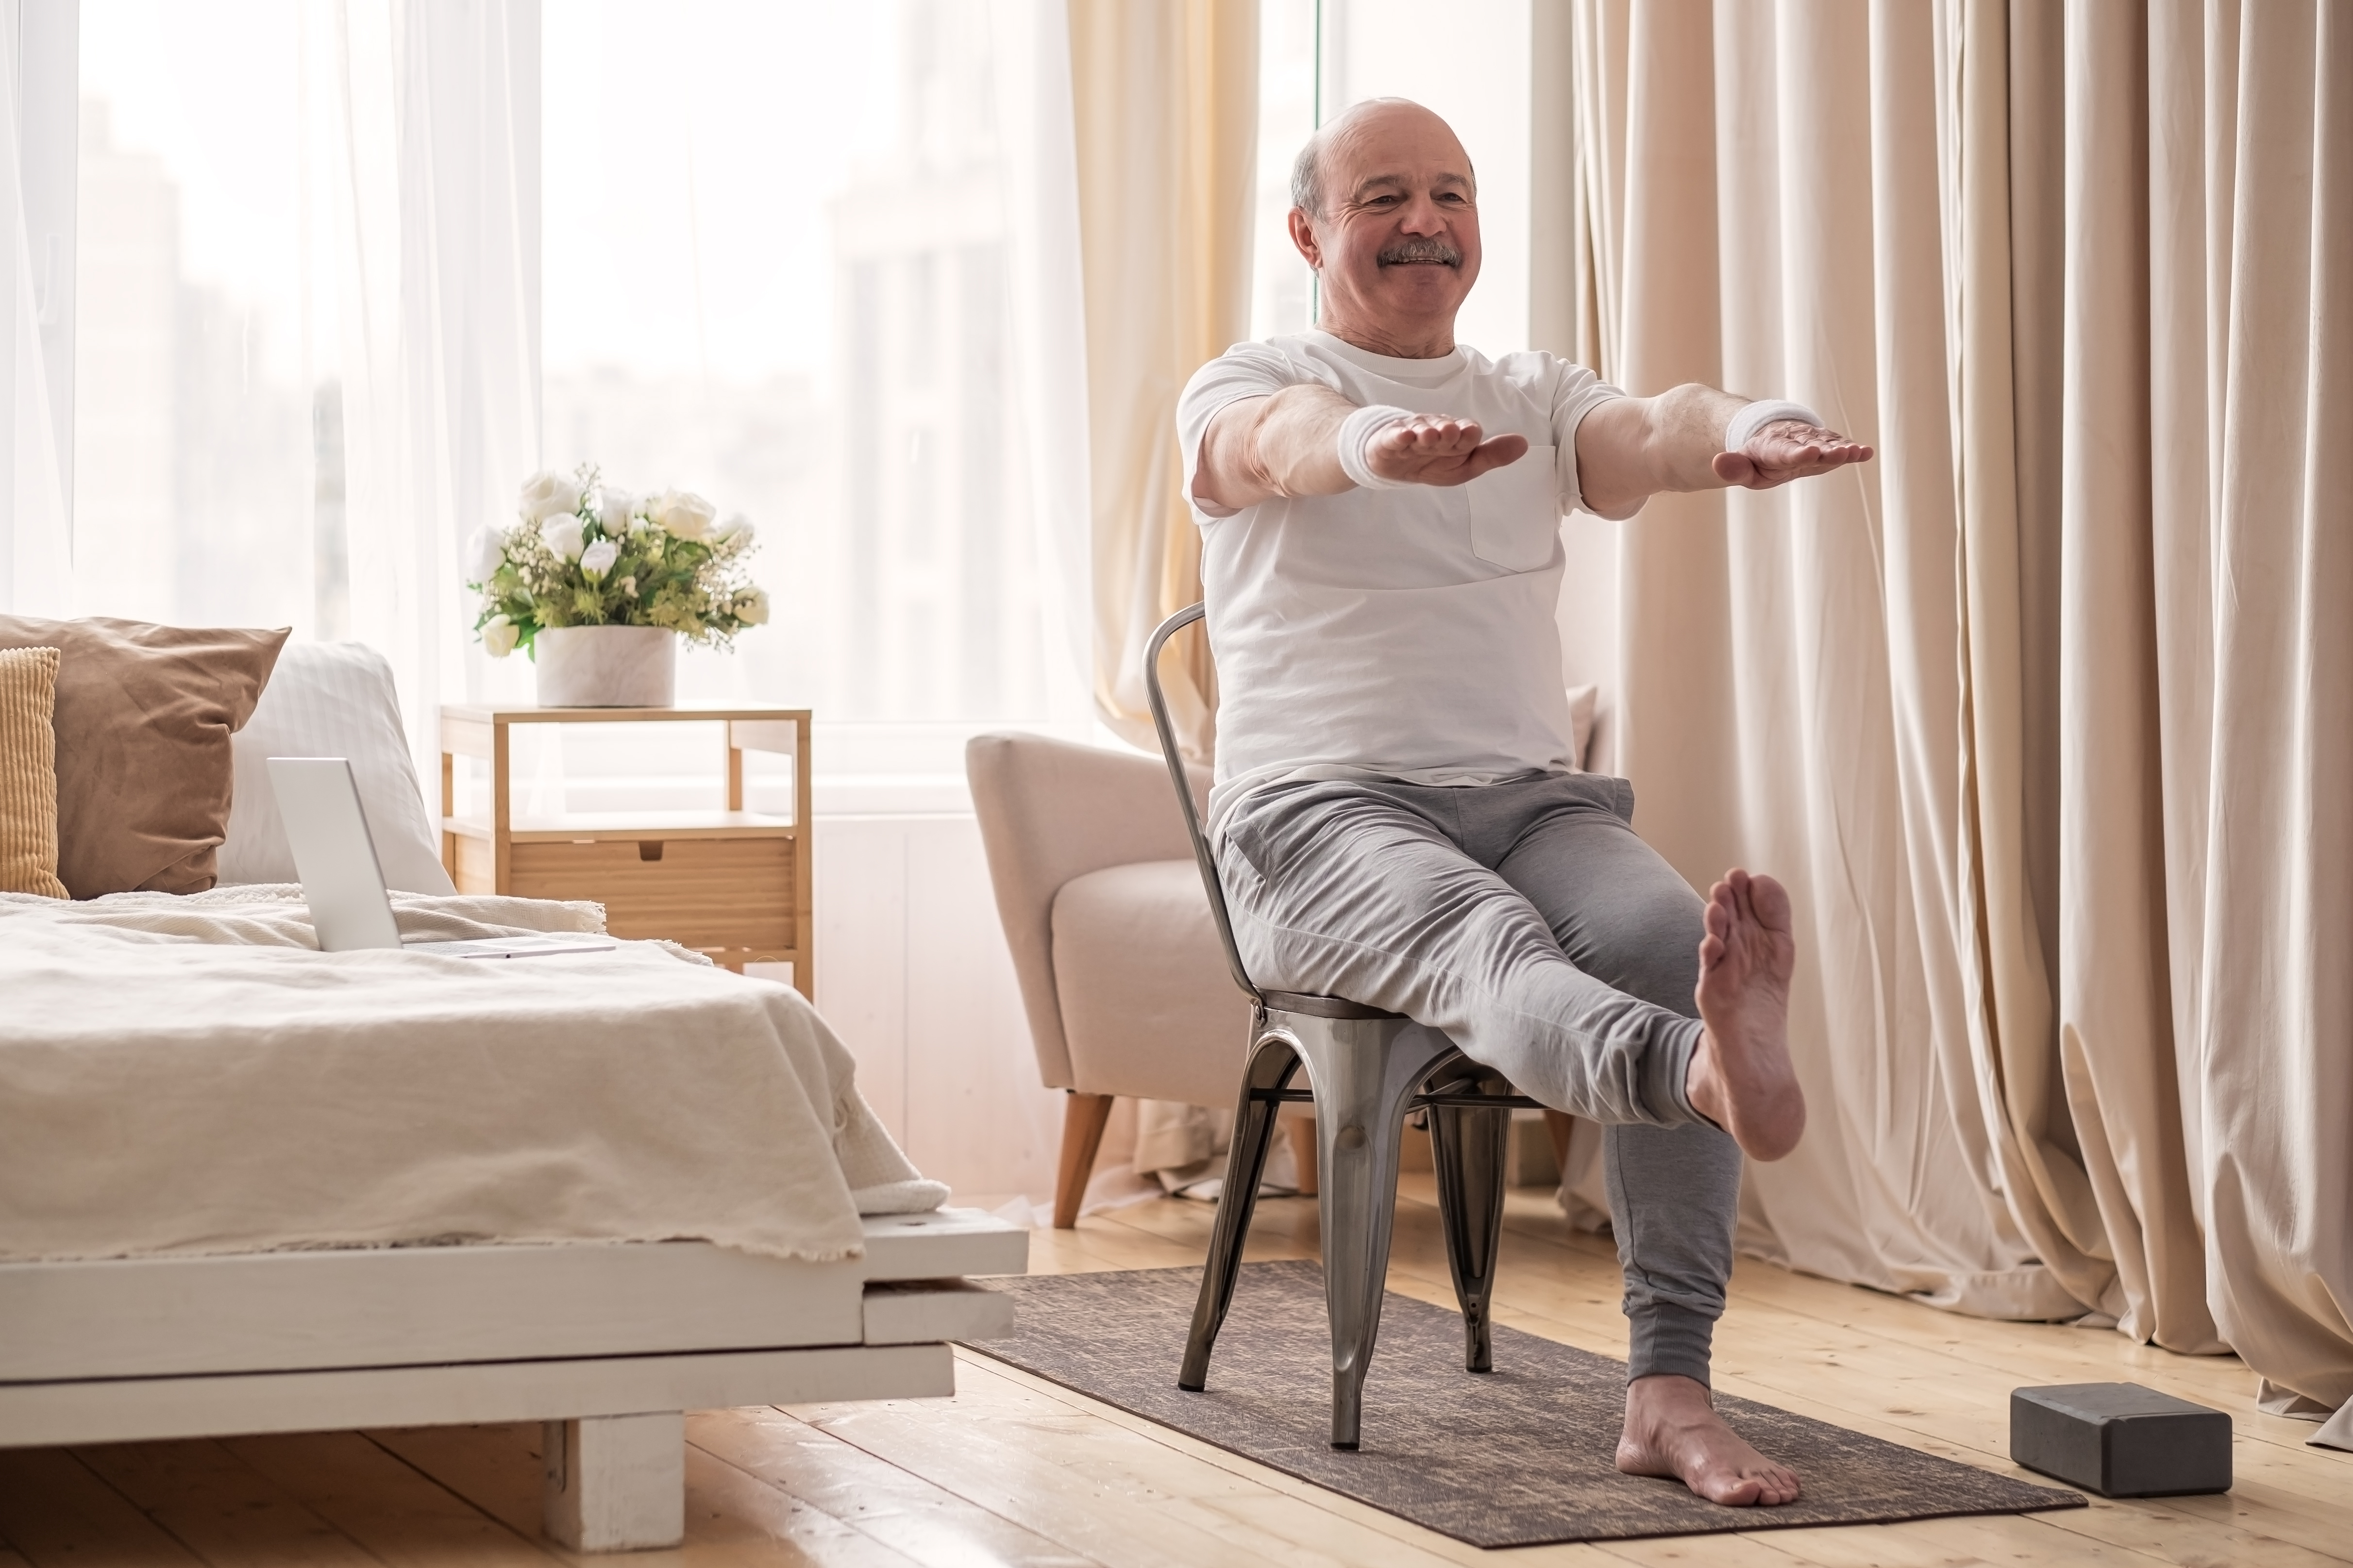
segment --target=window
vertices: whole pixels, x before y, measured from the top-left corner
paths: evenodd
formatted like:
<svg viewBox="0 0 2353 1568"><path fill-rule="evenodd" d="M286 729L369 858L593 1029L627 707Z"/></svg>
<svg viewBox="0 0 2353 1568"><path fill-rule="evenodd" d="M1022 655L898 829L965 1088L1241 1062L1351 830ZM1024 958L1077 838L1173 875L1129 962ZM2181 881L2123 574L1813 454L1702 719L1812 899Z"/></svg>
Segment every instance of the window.
<svg viewBox="0 0 2353 1568"><path fill-rule="evenodd" d="M328 41L314 30L314 9L291 0L219 0L200 8L157 0L81 0L73 427L74 557L77 600L89 612L186 624L292 625L310 636L343 636L343 466L331 269L319 264L323 208L315 102L304 73Z"/></svg>
<svg viewBox="0 0 2353 1568"><path fill-rule="evenodd" d="M1041 587L1028 424L1017 377L997 48L1018 6L929 0L854 6L808 0L566 0L490 22L434 11L427 56L417 16L364 0L81 0L73 373L74 594L80 611L181 623L291 625L299 637L411 639L391 654L422 746L437 700L530 691L528 673L462 651L457 544L500 511L527 467L595 463L621 489L693 489L760 529L754 569L776 610L730 654L687 651L681 697L808 704L829 724L824 771L929 781L907 804L961 805L961 741L978 724L1052 722L1083 735L1089 721L1064 610ZM464 266L446 255L456 148L494 132L458 77L500 71L467 30L487 25L534 39L511 102L537 104L538 143L514 164L522 270L537 377L495 433L467 445L464 382L439 363L468 349ZM418 58L452 79L420 89Z"/></svg>
<svg viewBox="0 0 2353 1568"><path fill-rule="evenodd" d="M573 0L544 9L544 447L551 467L594 460L624 489L691 488L754 521L764 543L754 569L776 604L775 622L728 656L691 656L681 667L682 693L805 701L832 720L997 721L1048 718L1050 637L1040 600L1021 411L1008 350L1007 232L990 6L936 0L847 6L817 0Z"/></svg>

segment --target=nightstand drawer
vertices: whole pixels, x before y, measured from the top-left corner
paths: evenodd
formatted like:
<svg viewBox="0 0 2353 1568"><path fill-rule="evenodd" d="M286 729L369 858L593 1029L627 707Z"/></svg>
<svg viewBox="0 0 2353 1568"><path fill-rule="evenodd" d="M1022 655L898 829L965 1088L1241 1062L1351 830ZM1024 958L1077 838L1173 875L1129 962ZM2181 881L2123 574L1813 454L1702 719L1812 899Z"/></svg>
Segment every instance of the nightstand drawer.
<svg viewBox="0 0 2353 1568"><path fill-rule="evenodd" d="M784 954L797 946L794 917L797 844L794 837L766 837L738 839L699 838L513 843L511 852L510 891L522 898L595 900L605 905L610 934L628 939L663 938L691 948L751 950Z"/></svg>

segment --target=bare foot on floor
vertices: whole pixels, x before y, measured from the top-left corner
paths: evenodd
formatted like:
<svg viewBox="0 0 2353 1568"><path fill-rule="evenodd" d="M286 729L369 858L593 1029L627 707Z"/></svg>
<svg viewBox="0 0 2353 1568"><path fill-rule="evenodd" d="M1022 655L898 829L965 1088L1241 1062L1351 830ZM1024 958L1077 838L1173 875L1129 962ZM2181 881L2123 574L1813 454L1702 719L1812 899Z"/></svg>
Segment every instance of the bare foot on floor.
<svg viewBox="0 0 2353 1568"><path fill-rule="evenodd" d="M1806 1106L1786 1045L1788 998L1795 955L1791 906L1786 890L1775 879L1734 868L1710 890L1695 998L1705 1028L1686 1079L1687 1093L1694 1108L1730 1133L1747 1154L1760 1161L1776 1161L1794 1150L1805 1128Z"/></svg>
<svg viewBox="0 0 2353 1568"><path fill-rule="evenodd" d="M1629 1384L1624 1431L1615 1455L1616 1467L1624 1473L1682 1480L1693 1492L1711 1501L1728 1506L1775 1506L1794 1500L1801 1492L1796 1472L1768 1460L1734 1433L1714 1411L1706 1385L1680 1375L1652 1375Z"/></svg>

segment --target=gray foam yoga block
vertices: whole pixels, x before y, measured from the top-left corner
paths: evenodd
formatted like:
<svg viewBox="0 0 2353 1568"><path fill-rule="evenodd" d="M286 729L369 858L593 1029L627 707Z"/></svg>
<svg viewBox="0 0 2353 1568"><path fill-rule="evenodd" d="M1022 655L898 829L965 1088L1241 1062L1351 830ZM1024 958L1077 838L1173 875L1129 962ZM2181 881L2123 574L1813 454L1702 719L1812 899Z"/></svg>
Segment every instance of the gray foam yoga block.
<svg viewBox="0 0 2353 1568"><path fill-rule="evenodd" d="M2019 1388L2011 1394L2010 1457L2021 1465L2108 1497L2141 1497L2226 1491L2232 1486L2232 1424L2227 1415L2126 1382Z"/></svg>

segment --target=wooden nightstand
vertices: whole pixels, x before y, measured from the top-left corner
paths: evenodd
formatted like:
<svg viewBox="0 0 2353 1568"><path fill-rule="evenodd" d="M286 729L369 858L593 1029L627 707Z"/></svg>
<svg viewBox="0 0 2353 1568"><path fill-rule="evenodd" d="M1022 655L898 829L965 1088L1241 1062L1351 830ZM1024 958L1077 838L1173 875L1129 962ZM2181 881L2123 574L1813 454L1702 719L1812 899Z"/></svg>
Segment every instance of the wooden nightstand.
<svg viewBox="0 0 2353 1568"><path fill-rule="evenodd" d="M601 902L612 934L630 939L664 938L701 951L739 973L746 963L790 962L795 987L813 997L810 711L756 708L596 709L448 706L441 713L442 857L459 891ZM510 731L515 724L723 722L725 735L724 810L574 814L552 819L514 818L511 813ZM787 753L795 758L794 811L790 819L744 810L744 752ZM488 818L455 816L455 758L470 755L489 761L491 809Z"/></svg>

